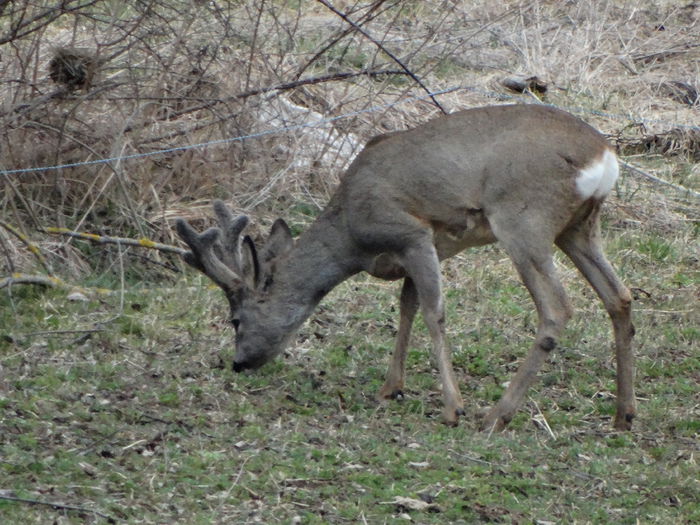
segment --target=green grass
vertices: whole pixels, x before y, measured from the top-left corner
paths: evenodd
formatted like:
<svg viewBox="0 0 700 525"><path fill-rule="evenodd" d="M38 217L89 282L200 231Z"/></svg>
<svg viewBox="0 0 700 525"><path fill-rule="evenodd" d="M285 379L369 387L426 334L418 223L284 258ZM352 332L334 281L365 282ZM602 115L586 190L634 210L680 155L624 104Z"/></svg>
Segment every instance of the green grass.
<svg viewBox="0 0 700 525"><path fill-rule="evenodd" d="M613 431L615 376L611 326L596 296L562 255L556 257L576 313L506 433L488 436L478 432L478 416L497 401L531 343L537 323L532 303L502 249L489 245L463 254L444 264L447 329L467 414L454 429L440 423L441 395L424 324L418 316L411 344L404 401L376 403L398 325L398 284L356 277L338 287L321 304L286 354L252 375L232 373L233 344L225 298L191 270L163 282L163 267L132 258L138 249L41 240L59 274L86 287L107 287L118 292L73 302L65 291L24 286L0 290L0 524L100 524L112 519L127 524L360 523L673 524L700 523L700 251L697 199L623 171L604 214L606 252L633 293L639 414L630 433ZM4 167L40 166L120 153L207 142L257 128L254 112L265 100L246 96L249 106L233 105L236 94L289 81L358 70L399 68L375 44L353 31L321 57L314 56L348 25L315 2L225 2L150 3L140 28L125 23L134 9L125 2L109 2L73 20L64 12L47 33L31 30L5 54L12 105ZM459 85L478 88L440 97L446 110L499 102L478 92L503 92L500 79L512 71L539 75L550 85L545 102L571 108L609 135L631 162L667 180L700 192L697 161L634 148L635 141L672 123L692 123L692 110L666 97L658 80L688 77L697 72L692 47L698 29L679 2L646 0L632 15L614 5L596 10L582 2L491 3L387 2L395 7L362 26L394 53L432 90ZM307 143L293 135L179 156L158 156L116 171L66 171L7 178L1 200L11 222L38 239L34 226L60 221L76 228L137 236L129 208L160 236L175 213L198 220L204 203L215 196L262 215L249 232L281 213L297 236L315 218L337 175L335 168L303 155ZM309 85L275 94L328 116L362 110L423 93L408 76L394 75ZM44 98L57 88L46 77L50 41L100 44L100 57L114 57L95 85L118 88ZM363 137L412 125L437 111L427 99L333 123L339 132ZM165 121L186 77L202 68L222 87L218 98L232 103ZM3 230L0 245L7 268L32 269L27 247ZM370 3L335 2L358 22ZM647 118L647 125L596 116L598 110ZM667 49L670 36L686 53L661 53L648 62L643 53ZM196 93L180 101L184 108L206 102ZM269 187L271 173L289 174ZM309 9L295 22L295 8ZM124 103L114 112L114 94ZM120 294L120 264L126 284ZM430 505L417 511L411 501Z"/></svg>
<svg viewBox="0 0 700 525"><path fill-rule="evenodd" d="M506 433L489 437L477 432L477 414L494 403L530 343L536 321L528 296L499 248L489 247L468 253L445 265L449 333L454 349L456 368L468 413L456 429L440 424L440 393L427 351L429 342L419 317L408 359L406 400L379 406L373 398L381 383L397 326L397 286L358 276L333 291L299 334L298 344L286 355L253 374L235 375L229 368L233 350L223 297L198 277L184 279L174 288L127 287L121 312L119 296L70 303L62 291L18 288L0 298L0 323L4 327L0 353L0 494L84 507L129 523L392 523L407 515L418 523L538 523L692 523L700 519L698 475L699 335L694 297L700 284L691 244L641 231L609 235L609 253L637 295L635 316L639 415L632 433L615 433L609 424L614 411L614 365L609 322L593 293L564 262L561 267L577 313L556 352ZM106 521L91 514L0 500L0 516L4 523L97 523ZM430 502L429 510L410 510L397 497Z"/></svg>

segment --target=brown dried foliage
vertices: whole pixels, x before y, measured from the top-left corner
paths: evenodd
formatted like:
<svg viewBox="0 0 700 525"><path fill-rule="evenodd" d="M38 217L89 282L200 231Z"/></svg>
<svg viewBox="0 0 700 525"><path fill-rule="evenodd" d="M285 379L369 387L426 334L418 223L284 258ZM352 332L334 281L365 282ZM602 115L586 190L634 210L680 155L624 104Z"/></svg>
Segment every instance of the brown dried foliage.
<svg viewBox="0 0 700 525"><path fill-rule="evenodd" d="M333 3L357 28L318 2L196 2L151 0L123 3L100 0L46 0L3 4L3 24L0 30L0 169L10 170L116 158L235 137L362 110L424 93L405 69L433 90L461 84L491 91L504 76L543 77L549 88L543 99L559 105L575 105L689 123L697 109L659 89L661 77L692 86L692 65L697 57L697 9L650 1L634 11L608 3L563 4L558 2L442 2L418 3L387 0ZM0 214L27 234L49 225L123 236L140 235L171 242L170 224L175 215L200 220L211 198L223 198L236 209L264 216L296 214L300 222L309 221L334 189L339 173L362 143L377 133L410 127L439 113L429 99L333 122L317 130L297 129L242 141L164 153L144 158L0 176ZM491 96L464 90L439 98L447 111L495 102ZM624 143L643 140L643 131L620 122L583 115ZM653 150L662 154L697 151L697 137L674 136ZM17 264L2 263L2 272L25 262L16 246L5 250ZM381 50L388 49L401 65ZM664 130L646 129L655 136ZM15 241L3 237L4 247Z"/></svg>

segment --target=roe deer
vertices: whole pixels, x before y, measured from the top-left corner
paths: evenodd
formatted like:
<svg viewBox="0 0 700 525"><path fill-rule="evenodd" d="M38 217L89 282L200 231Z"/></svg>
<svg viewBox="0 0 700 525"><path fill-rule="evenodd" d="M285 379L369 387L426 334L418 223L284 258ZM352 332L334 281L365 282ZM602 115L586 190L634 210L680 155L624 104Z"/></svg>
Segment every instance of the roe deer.
<svg viewBox="0 0 700 525"><path fill-rule="evenodd" d="M464 411L445 337L440 261L472 246L499 241L512 260L535 303L539 320L534 343L499 402L485 417L481 426L488 431L501 430L511 419L573 312L553 264L553 245L557 245L571 259L599 295L611 319L615 336L617 371L617 407L614 425L618 429L630 429L635 410L631 309L631 296L604 256L601 245L599 217L602 202L619 176L616 156L599 132L567 112L540 105L512 105L470 109L439 118L411 130L387 134L372 139L349 167L325 210L295 243L285 222L278 218L260 249L242 232L249 220L245 215L235 218L220 200L213 204L220 226L198 234L185 220L177 220L177 232L190 248L184 260L208 276L224 290L230 306L230 319L236 331L234 371L258 367L281 353L321 299L335 286L360 270L387 281L403 278L397 341L379 399L397 398L404 387L405 361L412 323L419 305L430 335L433 355L442 381L445 423L455 424Z"/></svg>

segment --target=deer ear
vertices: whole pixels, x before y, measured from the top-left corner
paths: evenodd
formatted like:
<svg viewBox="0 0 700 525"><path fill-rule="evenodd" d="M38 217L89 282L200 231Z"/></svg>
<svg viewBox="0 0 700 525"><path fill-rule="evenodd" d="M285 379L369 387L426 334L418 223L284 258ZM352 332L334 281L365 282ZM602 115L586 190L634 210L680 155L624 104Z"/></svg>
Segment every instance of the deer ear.
<svg viewBox="0 0 700 525"><path fill-rule="evenodd" d="M268 238L262 248L260 254L260 274L258 284L265 291L273 282L276 261L290 250L294 244L291 231L285 221L281 219L277 219L272 226Z"/></svg>
<svg viewBox="0 0 700 525"><path fill-rule="evenodd" d="M254 242L250 236L246 235L243 239L240 247L241 271L250 287L253 288L258 284L260 276L260 267L256 248Z"/></svg>
<svg viewBox="0 0 700 525"><path fill-rule="evenodd" d="M269 236L264 247L263 261L267 263L287 253L293 247L293 240L291 231L286 222L280 218L273 223Z"/></svg>

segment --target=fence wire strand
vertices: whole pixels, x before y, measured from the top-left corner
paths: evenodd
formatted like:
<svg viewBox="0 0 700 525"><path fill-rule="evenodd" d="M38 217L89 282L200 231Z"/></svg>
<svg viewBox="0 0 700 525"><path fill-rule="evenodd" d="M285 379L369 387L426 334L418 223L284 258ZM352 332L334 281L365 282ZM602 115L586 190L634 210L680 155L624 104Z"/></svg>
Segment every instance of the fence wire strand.
<svg viewBox="0 0 700 525"><path fill-rule="evenodd" d="M344 119L388 109L411 102L424 100L449 93L460 91L469 91L484 96L501 100L522 100L518 96L486 90L471 86L454 86L448 88L410 97L396 101L317 120L311 122L269 129L254 133L193 144L178 146L146 152L54 165L6 170L0 169L0 173L6 176L59 170L77 167L114 163L145 158L179 152L245 141L306 128L314 128L335 122ZM700 126L680 124L658 119L651 119L629 114L619 114L606 112L583 107L562 107L551 104L545 104L575 113L586 113L596 116L616 120L628 121L640 124L661 124L677 128L695 131L700 131ZM670 183L661 179L656 180L679 191L686 192L696 198L700 198L700 194L688 188ZM646 173L632 164L625 162L624 166L631 171L639 173Z"/></svg>

